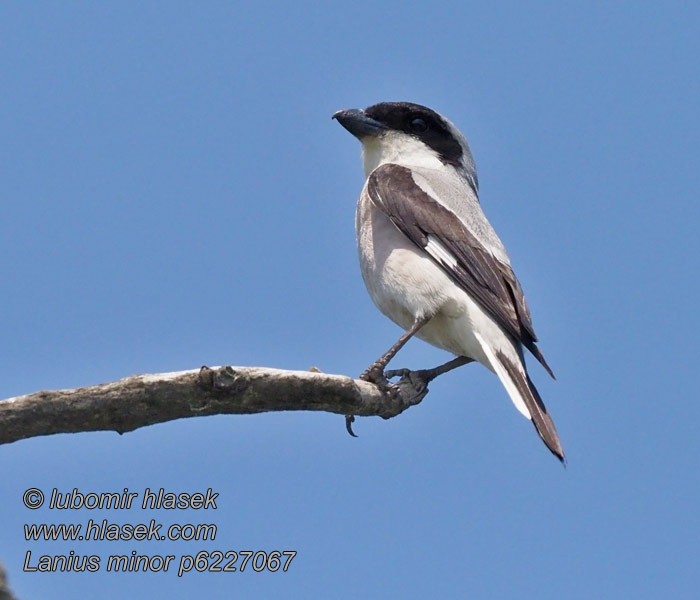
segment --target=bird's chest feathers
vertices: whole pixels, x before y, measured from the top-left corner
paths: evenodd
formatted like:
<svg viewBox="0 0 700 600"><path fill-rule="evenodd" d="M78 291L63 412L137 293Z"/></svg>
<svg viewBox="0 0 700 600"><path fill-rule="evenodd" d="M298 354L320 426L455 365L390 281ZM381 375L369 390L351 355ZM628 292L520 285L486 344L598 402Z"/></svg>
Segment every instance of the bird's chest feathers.
<svg viewBox="0 0 700 600"><path fill-rule="evenodd" d="M415 246L372 202L367 193L363 192L357 207L356 222L358 249L362 274L370 296L380 310L402 327L409 327L417 317L434 314L451 306L450 292L454 285L444 272L420 249Z"/></svg>

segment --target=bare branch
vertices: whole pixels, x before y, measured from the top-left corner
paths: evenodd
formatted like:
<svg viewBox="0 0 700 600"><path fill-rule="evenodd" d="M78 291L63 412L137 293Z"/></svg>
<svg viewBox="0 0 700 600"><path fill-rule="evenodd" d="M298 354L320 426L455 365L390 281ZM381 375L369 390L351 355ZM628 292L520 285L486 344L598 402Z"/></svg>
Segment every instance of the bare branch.
<svg viewBox="0 0 700 600"><path fill-rule="evenodd" d="M401 413L407 408L420 402L427 392L427 388L418 393L399 382L402 393L391 396L383 393L373 384L343 376L310 371L294 371L255 367L232 367L226 366L151 375L132 376L115 382L69 390L45 391L0 401L0 444L43 435L89 431L111 430L123 433L145 426L182 418L220 414L249 414L273 411L300 410L325 411L343 415L378 416L388 419Z"/></svg>
<svg viewBox="0 0 700 600"><path fill-rule="evenodd" d="M0 563L0 600L15 600L15 597L12 593L10 589L8 584L4 567L2 563Z"/></svg>

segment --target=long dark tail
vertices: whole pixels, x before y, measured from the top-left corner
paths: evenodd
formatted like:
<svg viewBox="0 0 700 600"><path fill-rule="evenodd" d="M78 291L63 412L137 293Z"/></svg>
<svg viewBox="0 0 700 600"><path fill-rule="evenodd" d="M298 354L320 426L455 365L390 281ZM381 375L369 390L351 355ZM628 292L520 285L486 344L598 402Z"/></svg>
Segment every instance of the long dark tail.
<svg viewBox="0 0 700 600"><path fill-rule="evenodd" d="M549 449L560 461L565 462L565 456L553 421L549 415L539 393L527 373L521 365L515 363L501 352L497 352L496 357L503 367L512 386L503 381L504 385L511 395L516 392L528 411L534 426L540 437ZM503 380L503 375L499 373L499 377ZM513 399L517 406L517 401Z"/></svg>

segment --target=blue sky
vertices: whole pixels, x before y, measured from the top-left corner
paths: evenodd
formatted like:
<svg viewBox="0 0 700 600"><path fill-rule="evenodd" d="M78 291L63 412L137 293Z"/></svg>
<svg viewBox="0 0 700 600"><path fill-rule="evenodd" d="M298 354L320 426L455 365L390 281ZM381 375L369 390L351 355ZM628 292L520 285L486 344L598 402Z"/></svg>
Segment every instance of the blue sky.
<svg viewBox="0 0 700 600"><path fill-rule="evenodd" d="M563 469L512 405L494 375L475 364L435 381L425 402L393 420L359 419L353 440L338 415L302 413L192 419L155 426L121 436L108 432L38 438L0 447L2 513L0 554L18 598L137 597L509 598L690 598L697 592L700 527L698 400L695 385L698 335L700 75L699 7L689 2L465 2L420 4L359 1L349 4L248 2L3 3L0 9L0 165L1 397L106 382L133 375L224 364L265 366L357 375L395 340L400 331L374 308L362 285L354 242L354 205L362 185L359 143L329 118L334 111L391 99L427 104L455 121L470 141L479 173L482 206L504 241L529 300L541 345L559 380L554 382L531 360L532 373L558 428L570 465ZM196 554L198 550L298 550L288 573L91 574L22 572L25 554ZM164 488L173 492L218 491L217 511L28 511L21 502L29 487L94 492ZM116 522L213 523L219 527L216 542L26 542L23 523L85 523L89 518ZM422 368L445 360L446 354L414 340L393 364Z"/></svg>

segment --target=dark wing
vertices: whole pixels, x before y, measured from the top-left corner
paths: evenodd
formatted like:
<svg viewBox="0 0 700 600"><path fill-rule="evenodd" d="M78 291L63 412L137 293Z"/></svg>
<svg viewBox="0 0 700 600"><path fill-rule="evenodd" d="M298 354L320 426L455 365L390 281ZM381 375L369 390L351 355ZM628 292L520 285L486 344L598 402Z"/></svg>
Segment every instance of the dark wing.
<svg viewBox="0 0 700 600"><path fill-rule="evenodd" d="M368 183L368 192L373 203L390 218L394 225L416 245L427 252L450 276L453 280L476 300L495 320L505 331L531 351L553 378L554 376L536 344L536 337L523 291L510 266L499 261L483 246L456 215L420 188L413 179L410 169L394 164L385 164L371 173Z"/></svg>

